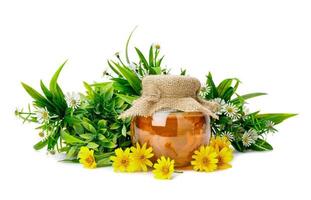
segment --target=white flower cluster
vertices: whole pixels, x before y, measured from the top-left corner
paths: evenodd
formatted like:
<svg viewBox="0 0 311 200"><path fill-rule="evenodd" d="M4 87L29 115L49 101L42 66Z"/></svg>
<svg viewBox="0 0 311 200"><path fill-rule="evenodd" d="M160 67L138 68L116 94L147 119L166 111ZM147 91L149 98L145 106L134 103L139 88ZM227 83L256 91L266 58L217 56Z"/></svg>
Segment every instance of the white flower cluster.
<svg viewBox="0 0 311 200"><path fill-rule="evenodd" d="M245 132L244 133L242 137L242 140L243 146L248 147L252 145L254 143L255 143L258 138L258 134L257 134L256 130L250 129L252 130L249 130Z"/></svg>
<svg viewBox="0 0 311 200"><path fill-rule="evenodd" d="M242 115L239 112L239 108L235 105L232 103L226 103L223 99L219 98L215 98L210 101L218 103L220 106L216 114L220 115L223 114L235 121L241 118ZM246 112L248 112L247 110Z"/></svg>

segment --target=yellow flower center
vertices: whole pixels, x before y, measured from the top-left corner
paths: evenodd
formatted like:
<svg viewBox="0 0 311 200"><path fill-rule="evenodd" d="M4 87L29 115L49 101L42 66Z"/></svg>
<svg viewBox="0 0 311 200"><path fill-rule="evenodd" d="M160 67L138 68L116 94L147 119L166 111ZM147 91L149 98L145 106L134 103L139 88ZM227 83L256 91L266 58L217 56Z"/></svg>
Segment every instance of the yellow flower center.
<svg viewBox="0 0 311 200"><path fill-rule="evenodd" d="M129 162L128 161L127 159L123 159L122 158L121 163L123 166L127 166Z"/></svg>
<svg viewBox="0 0 311 200"><path fill-rule="evenodd" d="M75 106L77 104L76 100L72 99L74 100L71 100L71 105Z"/></svg>
<svg viewBox="0 0 311 200"><path fill-rule="evenodd" d="M233 109L231 108L227 108L227 112L229 113L233 113Z"/></svg>
<svg viewBox="0 0 311 200"><path fill-rule="evenodd" d="M48 116L48 112L43 112L42 115L43 120L44 119L48 119L49 115Z"/></svg>
<svg viewBox="0 0 311 200"><path fill-rule="evenodd" d="M144 154L143 156L142 154L140 157L140 160L144 160L145 158Z"/></svg>
<svg viewBox="0 0 311 200"><path fill-rule="evenodd" d="M203 157L202 159L202 163L205 165L207 165L209 163L209 159L207 157Z"/></svg>
<svg viewBox="0 0 311 200"><path fill-rule="evenodd" d="M94 162L94 158L92 156L88 156L85 161L89 164L92 164Z"/></svg>
<svg viewBox="0 0 311 200"><path fill-rule="evenodd" d="M169 168L167 166L163 166L162 169L162 173L164 174L168 174L169 172Z"/></svg>

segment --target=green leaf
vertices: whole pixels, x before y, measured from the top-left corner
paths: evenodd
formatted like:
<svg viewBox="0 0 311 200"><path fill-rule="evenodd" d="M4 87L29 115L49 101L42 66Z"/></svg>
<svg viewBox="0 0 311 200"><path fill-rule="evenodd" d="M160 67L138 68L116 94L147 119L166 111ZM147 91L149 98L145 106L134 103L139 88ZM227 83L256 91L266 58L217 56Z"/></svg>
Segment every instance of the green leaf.
<svg viewBox="0 0 311 200"><path fill-rule="evenodd" d="M98 138L99 140L103 142L109 142L109 141L104 135L100 134L99 133Z"/></svg>
<svg viewBox="0 0 311 200"><path fill-rule="evenodd" d="M66 159L72 159L76 158L76 156L78 152L78 146L72 146L69 150L66 155Z"/></svg>
<svg viewBox="0 0 311 200"><path fill-rule="evenodd" d="M121 94L116 94L117 96L129 104L132 104L134 100L135 100L140 96L132 96Z"/></svg>
<svg viewBox="0 0 311 200"><path fill-rule="evenodd" d="M291 117L293 117L297 115L298 114L286 113L270 113L268 114L259 114L255 116L257 119L271 121L275 123L276 124L278 124Z"/></svg>
<svg viewBox="0 0 311 200"><path fill-rule="evenodd" d="M42 80L40 80L40 85L41 89L46 97L47 99L52 100L53 99L53 95L52 94L44 84Z"/></svg>
<svg viewBox="0 0 311 200"><path fill-rule="evenodd" d="M78 135L82 138L88 140L93 140L94 139L94 135L92 134L80 134L82 135Z"/></svg>
<svg viewBox="0 0 311 200"><path fill-rule="evenodd" d="M103 142L102 141L101 146L112 149L116 147L117 145L115 143L111 142Z"/></svg>
<svg viewBox="0 0 311 200"><path fill-rule="evenodd" d="M36 102L39 107L52 107L52 105L47 99L34 89L28 85L22 82L23 83L21 83L23 87L26 91Z"/></svg>
<svg viewBox="0 0 311 200"><path fill-rule="evenodd" d="M120 126L118 123L114 123L110 125L112 126L108 127L112 130L118 129Z"/></svg>
<svg viewBox="0 0 311 200"><path fill-rule="evenodd" d="M100 120L99 120L97 124L98 126L98 128L105 128L107 125L107 120L102 119Z"/></svg>
<svg viewBox="0 0 311 200"><path fill-rule="evenodd" d="M141 81L137 75L131 70L126 67L124 67L120 65L119 64L112 61L113 63L122 75L128 82L137 94L140 94L141 88Z"/></svg>
<svg viewBox="0 0 311 200"><path fill-rule="evenodd" d="M111 82L107 83L104 87L103 85L101 88L104 92L104 97L106 101L112 100L110 99L112 98L114 93L113 82Z"/></svg>
<svg viewBox="0 0 311 200"><path fill-rule="evenodd" d="M149 63L150 67L154 67L155 65L154 64L153 57L154 59L153 52L153 45L151 45L149 52Z"/></svg>
<svg viewBox="0 0 311 200"><path fill-rule="evenodd" d="M127 129L125 125L123 125L122 130L121 132L124 137L126 137L127 133Z"/></svg>
<svg viewBox="0 0 311 200"><path fill-rule="evenodd" d="M234 104L239 102L240 101L244 101L248 99L264 95L268 95L265 93L250 93L248 94L242 95L237 97L237 98L231 100L232 104L233 102Z"/></svg>
<svg viewBox="0 0 311 200"><path fill-rule="evenodd" d="M131 32L128 38L126 43L125 54L126 60L129 65L130 63L130 61L128 53L128 48L130 40L133 34L137 27L136 25L133 30Z"/></svg>
<svg viewBox="0 0 311 200"><path fill-rule="evenodd" d="M84 128L92 133L96 133L96 128L95 130L94 126L89 123L85 121L82 121L82 124Z"/></svg>
<svg viewBox="0 0 311 200"><path fill-rule="evenodd" d="M67 59L58 69L54 74L50 82L50 91L53 95L57 96L58 95L57 82L59 75L64 66L67 63Z"/></svg>
<svg viewBox="0 0 311 200"><path fill-rule="evenodd" d="M99 146L99 145L93 142L89 142L87 145L88 148L96 150Z"/></svg>
<svg viewBox="0 0 311 200"><path fill-rule="evenodd" d="M273 150L273 148L269 143L262 139L258 138L255 143L250 146L250 149L257 151L266 151Z"/></svg>
<svg viewBox="0 0 311 200"><path fill-rule="evenodd" d="M74 136L69 134L67 131L61 131L61 134L62 140L63 138L65 142L69 144L85 144L85 142Z"/></svg>
<svg viewBox="0 0 311 200"><path fill-rule="evenodd" d="M40 141L33 146L33 147L35 150L39 150L43 148L47 145L47 140L42 140L44 141Z"/></svg>
<svg viewBox="0 0 311 200"><path fill-rule="evenodd" d="M222 81L217 87L217 91L220 98L223 98L223 96L229 87L231 86L233 79L226 79Z"/></svg>
<svg viewBox="0 0 311 200"><path fill-rule="evenodd" d="M81 124L77 124L73 125L73 127L74 131L80 135L84 133L84 129Z"/></svg>
<svg viewBox="0 0 311 200"><path fill-rule="evenodd" d="M230 99L234 93L234 88L230 87L229 87L222 96L222 98L226 101L230 100Z"/></svg>
<svg viewBox="0 0 311 200"><path fill-rule="evenodd" d="M106 158L104 158L97 161L96 164L97 167L102 167L111 166L112 164L111 159L110 161L110 157Z"/></svg>
<svg viewBox="0 0 311 200"><path fill-rule="evenodd" d="M212 75L209 71L209 75L208 73L207 78L206 84L211 87L211 90L210 95L209 93L211 99L216 98L219 96L217 90L217 89L213 80Z"/></svg>
<svg viewBox="0 0 311 200"><path fill-rule="evenodd" d="M136 52L137 52L138 56L144 67L148 72L150 68L148 63L142 52L137 48L135 48Z"/></svg>
<svg viewBox="0 0 311 200"><path fill-rule="evenodd" d="M241 141L235 141L231 142L231 144L236 150L240 152L244 152L245 149Z"/></svg>

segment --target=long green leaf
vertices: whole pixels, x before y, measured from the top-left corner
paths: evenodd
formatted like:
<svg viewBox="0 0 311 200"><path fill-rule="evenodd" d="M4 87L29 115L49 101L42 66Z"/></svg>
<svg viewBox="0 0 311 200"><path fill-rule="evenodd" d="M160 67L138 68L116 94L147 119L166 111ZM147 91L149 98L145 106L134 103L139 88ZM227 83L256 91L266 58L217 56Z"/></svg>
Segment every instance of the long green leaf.
<svg viewBox="0 0 311 200"><path fill-rule="evenodd" d="M47 102L47 99L34 89L30 86L22 82L23 83L21 83L23 87L26 91L33 99L38 101Z"/></svg>
<svg viewBox="0 0 311 200"><path fill-rule="evenodd" d="M244 101L248 99L264 95L267 95L267 93L263 93L257 92L259 93L251 93L239 96L236 98L231 100L232 103L238 103L240 101Z"/></svg>
<svg viewBox="0 0 311 200"><path fill-rule="evenodd" d="M149 52L149 65L150 67L154 67L155 66L154 63L153 49L153 45L151 45Z"/></svg>
<svg viewBox="0 0 311 200"><path fill-rule="evenodd" d="M223 96L228 88L231 86L233 79L226 79L222 81L217 87L217 91L220 98L223 98Z"/></svg>
<svg viewBox="0 0 311 200"><path fill-rule="evenodd" d="M120 65L117 63L113 62L117 68L123 76L129 83L134 90L137 94L140 94L141 88L141 81L137 75L131 70L126 67L124 67Z"/></svg>
<svg viewBox="0 0 311 200"><path fill-rule="evenodd" d="M148 72L150 68L148 63L142 52L137 48L135 48L136 51L138 55L140 60L143 64L144 67Z"/></svg>
<svg viewBox="0 0 311 200"><path fill-rule="evenodd" d="M47 99L52 100L53 99L53 95L52 94L45 85L41 79L40 82L40 86L42 91L46 97Z"/></svg>
<svg viewBox="0 0 311 200"><path fill-rule="evenodd" d="M57 81L60 73L64 66L67 62L67 60L62 64L61 64L57 71L54 74L50 82L50 92L54 95L56 96L58 91L57 90Z"/></svg>
<svg viewBox="0 0 311 200"><path fill-rule="evenodd" d="M213 75L209 72L207 76L207 79L206 84L211 87L211 91L209 95L210 95L210 98L217 98L219 96L217 90L217 89L213 80L212 76Z"/></svg>
<svg viewBox="0 0 311 200"><path fill-rule="evenodd" d="M130 63L130 61L128 53L128 48L130 40L134 32L137 28L137 26L135 26L133 30L131 32L128 38L126 43L125 54L126 60L129 65Z"/></svg>
<svg viewBox="0 0 311 200"><path fill-rule="evenodd" d="M255 116L258 119L264 120L268 120L274 122L276 124L278 124L291 117L293 117L297 115L298 114L286 113L271 113L267 114L259 114Z"/></svg>
<svg viewBox="0 0 311 200"><path fill-rule="evenodd" d="M273 148L269 143L262 139L258 138L255 143L250 146L250 149L257 151L266 151L273 150Z"/></svg>

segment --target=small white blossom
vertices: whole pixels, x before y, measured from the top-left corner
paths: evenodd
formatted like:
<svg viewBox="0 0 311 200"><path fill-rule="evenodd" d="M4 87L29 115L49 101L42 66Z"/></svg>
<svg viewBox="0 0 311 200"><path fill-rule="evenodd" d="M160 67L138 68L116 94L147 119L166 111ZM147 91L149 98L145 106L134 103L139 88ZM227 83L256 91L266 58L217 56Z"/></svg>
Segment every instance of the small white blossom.
<svg viewBox="0 0 311 200"><path fill-rule="evenodd" d="M276 131L274 127L275 125L275 123L271 121L267 121L266 123L266 127L268 132L272 132L272 133Z"/></svg>
<svg viewBox="0 0 311 200"><path fill-rule="evenodd" d="M244 132L243 137L242 135L242 140L243 146L248 147L252 145L250 144L256 143L254 142L258 139L258 135L256 131L252 129L251 130Z"/></svg>
<svg viewBox="0 0 311 200"><path fill-rule="evenodd" d="M248 131L252 139L255 141L258 139L258 134L256 130L252 129Z"/></svg>
<svg viewBox="0 0 311 200"><path fill-rule="evenodd" d="M80 106L81 102L79 94L78 94L74 92L70 93L67 93L66 97L65 98L66 102L68 106L69 107L73 109L77 109Z"/></svg>
<svg viewBox="0 0 311 200"><path fill-rule="evenodd" d="M243 109L243 111L245 115L251 114L250 113L250 109L246 106L244 104Z"/></svg>
<svg viewBox="0 0 311 200"><path fill-rule="evenodd" d="M48 122L50 118L49 113L46 107L44 108L37 108L37 110L35 111L37 119L38 122L41 123Z"/></svg>
<svg viewBox="0 0 311 200"><path fill-rule="evenodd" d="M203 88L202 89L200 93L200 95L204 97L208 95L211 91L211 87L209 86L207 86Z"/></svg>
<svg viewBox="0 0 311 200"><path fill-rule="evenodd" d="M234 135L230 132L226 131L222 133L221 136L224 137L226 137L231 143L234 139Z"/></svg>
<svg viewBox="0 0 311 200"><path fill-rule="evenodd" d="M238 120L241 116L238 112L238 108L233 104L232 103L228 103L223 106L223 111L226 116L229 117L234 120Z"/></svg>
<svg viewBox="0 0 311 200"><path fill-rule="evenodd" d="M218 110L216 112L217 115L221 115L224 111L224 107L226 104L226 103L223 99L219 98L214 98L216 99L212 99L211 102L215 102L215 103L219 104Z"/></svg>

